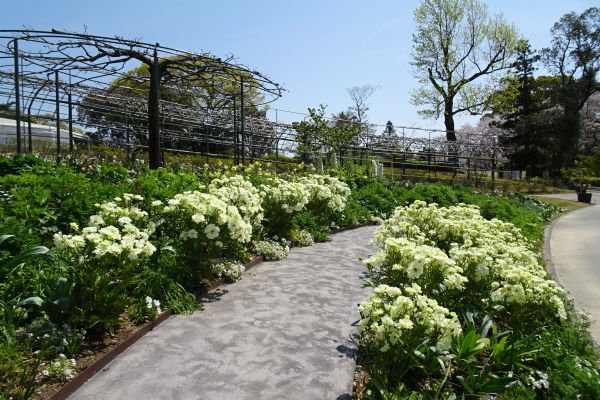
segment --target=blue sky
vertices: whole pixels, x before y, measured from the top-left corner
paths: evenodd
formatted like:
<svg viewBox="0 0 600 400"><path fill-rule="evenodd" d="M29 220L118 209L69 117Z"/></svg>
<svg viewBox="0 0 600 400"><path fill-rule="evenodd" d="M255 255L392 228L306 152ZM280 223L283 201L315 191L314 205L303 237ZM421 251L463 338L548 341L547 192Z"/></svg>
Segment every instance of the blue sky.
<svg viewBox="0 0 600 400"><path fill-rule="evenodd" d="M328 105L328 113L345 110L350 103L346 88L371 83L378 87L370 102L369 120L383 124L390 119L397 125L431 128L443 128L442 121L425 120L418 116L415 109L409 102L409 91L417 86L410 67L411 40L414 27L411 15L420 2L416 0L395 1L317 0L291 1L244 1L240 0L200 1L111 0L95 1L70 0L34 1L20 0L3 3L0 25L3 29L30 27L43 30L52 28L79 31L86 27L89 33L140 39L190 51L207 51L218 56L234 54L241 63L254 67L288 89L282 98L273 104L274 108L302 112L321 103ZM551 26L564 14L570 11L580 12L589 7L596 5L596 1L580 0L503 0L486 2L493 13L502 12L507 20L515 24L522 36L530 39L533 48L539 49L549 44ZM294 115L278 112L279 119L292 120ZM475 119L458 118L458 124Z"/></svg>

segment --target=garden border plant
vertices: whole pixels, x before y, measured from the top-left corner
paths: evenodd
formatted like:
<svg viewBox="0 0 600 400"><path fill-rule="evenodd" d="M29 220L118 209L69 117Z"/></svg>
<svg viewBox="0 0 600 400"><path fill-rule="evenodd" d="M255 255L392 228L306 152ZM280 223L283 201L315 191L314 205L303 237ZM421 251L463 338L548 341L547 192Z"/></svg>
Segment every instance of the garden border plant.
<svg viewBox="0 0 600 400"><path fill-rule="evenodd" d="M556 209L520 195L474 190L436 184L399 184L385 178L370 177L366 166L344 164L328 171L331 177L314 176L309 168L297 166L284 173L273 173L266 165L201 167L190 172L182 169L150 171L127 169L120 166L102 164L92 165L73 160L73 164L60 166L45 162L20 163L9 175L0 176L1 198L0 215L3 219L0 234L12 231L16 234L6 252L0 253L0 260L37 244L52 245L54 234L63 231L56 239L66 252L53 252L52 257L32 259L21 266L8 285L0 282L0 296L8 302L19 332L26 333L30 323L34 325L42 337L51 303L67 305L62 299L78 299L83 278L79 272L92 269L85 264L99 266L118 289L115 296L125 295L139 321L152 320L159 308L170 308L177 313L190 312L197 308L197 302L190 293L215 280L236 279L253 248L252 243L267 242L277 258L292 240L300 246L327 239L327 234L341 229L375 223L390 216L395 208L420 200L434 201L445 207L461 202L478 204L484 217L514 222L533 243L541 241L540 228ZM93 312L74 312L68 307L55 314L81 328L78 322L93 316ZM184 244L200 236L212 248L200 259L194 256L193 247ZM87 330L99 334L118 323L119 314L114 311L112 322L102 317ZM32 309L12 308L25 299L37 296L46 303L46 312L41 301L31 299ZM173 220L167 207L186 209ZM156 248L151 254L144 253L144 240ZM117 273L109 265L131 265ZM135 254L144 262L130 263L129 254ZM47 346L36 338L34 349ZM63 184L77 182L77 191ZM231 242L242 237L250 239L241 243ZM21 355L33 350L25 346ZM61 351L52 348L53 357ZM293 187L293 193L281 189ZM283 220L284 225L272 226Z"/></svg>
<svg viewBox="0 0 600 400"><path fill-rule="evenodd" d="M41 162L33 165L31 170L26 166L0 178L0 183L9 190L0 213L6 217L2 229L7 230L23 222L28 226L32 242L48 243L52 248L52 257L39 265L50 273L33 281L17 280L19 286L11 287L11 281L1 292L16 295L11 307L18 306L20 332L28 335L28 321L37 321L44 336L44 326L58 323L85 329L78 339L86 335L98 336L115 330L125 306L129 307L131 317L140 322L153 320L164 306L179 312L189 312L198 306L191 306L190 291L204 290L226 280L237 280L245 268L238 262L247 260L250 240L256 241L268 237L270 220L262 218L263 212L275 220L285 218L293 222L288 229L279 231L281 235L294 240L300 245L310 245L313 241L313 219L321 224L342 210L350 190L334 177L322 177L303 172L275 177L258 166L250 166L241 171L235 167L200 171L199 175L174 171L128 171L123 168L98 165L76 173L77 166L59 166ZM100 196L86 198L87 206L76 206L78 214L71 212L71 207L61 207L63 202L59 195L61 174L86 185L100 189ZM41 190L44 197L38 200L42 215L53 215L50 224L60 220L60 224L41 229L26 207L13 207L14 203L27 205ZM299 202L290 206L288 197L277 198L281 185L297 187ZM43 361L51 368L59 364L57 372L67 380L72 376L72 365L50 359ZM198 255L195 246L188 248L184 245L201 238L208 253ZM21 264L20 268L35 274L35 266ZM59 178L54 180L37 179L58 172ZM181 188L191 185L196 191L181 192ZM27 240L15 244L17 249L27 244ZM68 221L72 215L82 215L74 221ZM59 345L51 354L58 354L62 351ZM304 212L304 220L294 218ZM176 211L177 218L171 217L171 211ZM46 345L42 342L34 346L41 348ZM102 191L116 186L116 191ZM20 191L23 187L32 189L27 192ZM80 347L74 342L72 349Z"/></svg>
<svg viewBox="0 0 600 400"><path fill-rule="evenodd" d="M361 355L370 379L361 395L366 399L427 398L463 398L501 395L502 399L523 398L598 398L600 392L599 357L591 342L585 319L578 315L562 289L549 276L544 268L535 242L528 241L514 225L494 219L483 219L478 207L461 205L444 208L416 200L411 206L398 207L376 232L375 240L382 250L366 261L375 290L371 297L360 305ZM439 316L428 316L437 311Z"/></svg>

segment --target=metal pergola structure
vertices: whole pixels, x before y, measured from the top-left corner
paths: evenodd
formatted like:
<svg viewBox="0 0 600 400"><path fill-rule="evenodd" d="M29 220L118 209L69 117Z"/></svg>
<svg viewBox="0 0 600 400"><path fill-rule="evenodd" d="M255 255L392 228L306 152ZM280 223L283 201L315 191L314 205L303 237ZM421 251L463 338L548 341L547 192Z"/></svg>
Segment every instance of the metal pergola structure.
<svg viewBox="0 0 600 400"><path fill-rule="evenodd" d="M236 63L233 57L221 59L208 53L193 53L139 41L58 31L0 30L0 105L5 104L4 116L11 116L16 121L15 148L17 153L32 152L35 146L31 127L33 122L50 125L56 128L55 143L57 158L68 151L61 148L61 136L68 132L69 154L76 150L72 132L85 133L97 143L123 149L129 158L135 152L147 152L150 168L161 166L164 152L195 154L210 157L232 157L235 163L265 159L277 162L315 161L331 155L332 149L319 145L309 160L298 156L299 136L291 124L267 119L264 107L281 96L282 87L257 71ZM411 170L420 169L435 174L439 171L464 171L468 175L481 171L490 171L493 179L499 162L506 162L505 149L497 145L497 132L481 132L471 134L457 133L457 142L447 142L444 131L397 126L394 133L376 133L383 126L362 124L357 135L335 156L341 161L348 159L370 162L376 160L402 176L411 176Z"/></svg>
<svg viewBox="0 0 600 400"><path fill-rule="evenodd" d="M158 168L161 163L161 145L176 137L193 141L199 140L189 134L195 125L210 126L218 114L221 121L227 113L231 126L229 136L234 138L236 149L246 147L246 123L252 123L244 116L249 108L248 96L253 95L252 109L280 98L283 88L264 75L235 62L232 56L222 59L207 53L200 54L134 40L58 31L0 30L0 98L4 97L5 103L13 105L15 120L30 124L32 119L51 121L56 127L57 137L56 142L57 152L60 156L60 124L67 124L70 134L76 126L83 130L118 131L145 130L134 144L148 148L150 168ZM24 152L25 125L16 123L16 152ZM205 111L202 116L194 113L198 109ZM32 139L28 139L28 150L32 149ZM73 144L70 139L70 152Z"/></svg>

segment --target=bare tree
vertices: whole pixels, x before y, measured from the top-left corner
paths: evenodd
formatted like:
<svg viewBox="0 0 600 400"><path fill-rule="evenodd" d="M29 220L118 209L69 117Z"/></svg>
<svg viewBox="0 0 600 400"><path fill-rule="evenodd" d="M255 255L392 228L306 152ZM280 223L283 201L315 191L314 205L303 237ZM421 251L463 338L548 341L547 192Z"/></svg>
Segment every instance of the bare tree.
<svg viewBox="0 0 600 400"><path fill-rule="evenodd" d="M368 84L361 86L356 86L346 89L353 103L353 105L349 109L354 116L355 116L359 123L367 123L367 112L369 111L369 107L367 101L372 96L376 89L377 88L370 84Z"/></svg>
<svg viewBox="0 0 600 400"><path fill-rule="evenodd" d="M369 98L373 95L377 88L369 83L362 86L356 86L346 89L353 103L348 109L348 113L361 127L361 134L366 135L373 133L373 127L369 125L367 113L370 109L368 103Z"/></svg>

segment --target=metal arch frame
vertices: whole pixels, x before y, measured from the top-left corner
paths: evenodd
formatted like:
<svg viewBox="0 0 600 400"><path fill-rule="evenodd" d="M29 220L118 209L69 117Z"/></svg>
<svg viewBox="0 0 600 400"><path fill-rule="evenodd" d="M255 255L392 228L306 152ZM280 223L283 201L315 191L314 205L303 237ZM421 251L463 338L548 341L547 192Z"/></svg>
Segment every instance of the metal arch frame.
<svg viewBox="0 0 600 400"><path fill-rule="evenodd" d="M77 83L68 87L79 86L86 82L96 81L115 76L127 76L123 72L132 61L139 61L148 67L149 77L145 80L149 85L150 89L147 95L148 106L147 111L149 143L149 162L151 169L161 166L160 152L161 142L160 92L162 87L172 85L189 90L195 85L199 88L203 84L215 93L226 96L230 95L224 86L226 82L239 86L242 144L245 149L244 111L245 107L243 100L246 91L256 90L262 95L265 101L254 106L265 105L281 96L283 88L261 73L242 65L234 63L232 55L222 59L206 53L200 54L134 40L127 40L117 36L111 37L59 31L17 30L0 30L0 40L7 40L5 45L0 44L0 55L12 55L14 59L14 92L16 97L17 143L17 151L21 152L20 137L21 108L19 94L21 89L20 78L27 76L25 70L19 70L18 62L26 61L30 74L39 75L59 70L68 71L76 77ZM60 102L57 88L56 106L57 113ZM31 104L36 100L39 89L30 100ZM60 135L59 119L57 114L57 135ZM57 140L57 150L60 154L60 144ZM70 117L69 126L72 130L72 118ZM19 47L19 43L28 45ZM71 97L70 89L67 97Z"/></svg>

